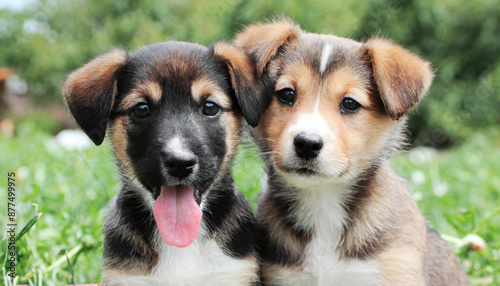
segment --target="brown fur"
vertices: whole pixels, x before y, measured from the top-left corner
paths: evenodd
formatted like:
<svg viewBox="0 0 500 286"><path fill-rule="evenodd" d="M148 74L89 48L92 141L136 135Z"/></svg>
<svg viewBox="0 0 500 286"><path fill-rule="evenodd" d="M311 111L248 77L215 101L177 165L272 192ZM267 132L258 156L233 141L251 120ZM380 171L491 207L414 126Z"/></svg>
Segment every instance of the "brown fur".
<svg viewBox="0 0 500 286"><path fill-rule="evenodd" d="M231 107L231 103L229 98L227 96L222 90L206 77L201 78L196 80L192 83L191 88L191 92L195 101L200 102L203 100L212 101L216 103L223 108L227 109Z"/></svg>
<svg viewBox="0 0 500 286"><path fill-rule="evenodd" d="M264 228L269 229L269 235L272 241L275 241L277 250L276 251L286 251L291 258L292 256L291 263L287 263L299 268L301 262L301 258L305 248L310 239L310 235L305 232L300 232L293 228L282 219L284 214L277 209L272 202L274 200L270 196L270 194L266 194L266 196L262 198L259 203L259 218ZM267 271L267 267L273 266L265 262L262 271Z"/></svg>
<svg viewBox="0 0 500 286"><path fill-rule="evenodd" d="M237 150L237 147L240 141L241 136L242 132L242 121L240 117L232 113L230 114L226 114L221 120L224 124L226 129L227 135L225 139L227 151L226 155L221 164L221 167L218 176L222 177L230 170L229 165L231 161Z"/></svg>
<svg viewBox="0 0 500 286"><path fill-rule="evenodd" d="M232 45L221 42L214 45L214 55L222 57L226 61L229 66L229 72L232 74L231 79L233 86L237 87L236 82L237 77L235 75L235 71L238 71L245 78L253 80L256 80L255 76L255 72L254 65L251 59L241 50ZM253 85L256 85L254 81Z"/></svg>
<svg viewBox="0 0 500 286"><path fill-rule="evenodd" d="M312 112L319 93L320 106L318 111L326 120L331 130L335 130L335 138L337 149L332 152L340 157L347 156L363 151L367 154L367 158L372 158L377 155L381 145L373 144L382 141L378 138L385 135L383 131L390 128L391 121L380 108L380 100L368 92L370 82L367 78L363 78L354 71L347 68L342 68L321 80L315 77L314 72L311 68L303 64L292 64L283 68L283 72L286 76L281 77L277 82L276 91L282 86L293 86L298 95L297 100L293 107L281 104L275 98L272 102L270 108L263 114L261 123L256 130L257 134L256 140L266 147L266 152L273 152L273 159L279 169L283 163L281 142L285 130L288 125L301 115ZM368 112L355 120L348 116L340 114L338 107L346 94L357 95L356 99L366 108ZM364 165L367 161L363 157L358 158Z"/></svg>
<svg viewBox="0 0 500 286"><path fill-rule="evenodd" d="M110 140L112 144L116 158L120 167L121 171L125 173L129 177L133 178L136 176L134 170L131 165L131 161L126 151L127 149L127 137L126 133L130 128L127 118L117 118L114 123L110 127Z"/></svg>
<svg viewBox="0 0 500 286"><path fill-rule="evenodd" d="M268 62L275 56L279 49L281 47L293 41L298 37L300 29L298 26L294 25L287 21L277 21L267 24L256 24L249 27L245 30L245 32L238 35L235 40L236 45L244 48L251 47L246 52L253 57L256 63L256 67L258 74L261 74L264 70Z"/></svg>
<svg viewBox="0 0 500 286"><path fill-rule="evenodd" d="M94 104L99 94L110 89L110 84L115 81L111 78L116 70L125 62L126 58L125 52L121 50L114 50L96 58L79 69L70 74L65 81L63 88L63 94L68 105L77 105L90 106ZM71 94L91 94L94 96L82 97L72 97Z"/></svg>
<svg viewBox="0 0 500 286"><path fill-rule="evenodd" d="M144 83L140 86L131 92L122 100L116 110L126 110L131 108L138 103L147 99L152 100L150 101L156 103L160 102L162 93L161 86L157 82L149 81Z"/></svg>
<svg viewBox="0 0 500 286"><path fill-rule="evenodd" d="M114 50L96 58L84 66L71 73L66 79L62 88L62 92L65 99L65 102L78 123L86 134L98 145L101 144L104 139L106 128L117 91L116 88L115 72L123 65L126 60L126 53L121 50ZM95 110L93 113L88 113L88 109Z"/></svg>
<svg viewBox="0 0 500 286"><path fill-rule="evenodd" d="M268 243L277 245L268 256L281 255L282 260L264 257L262 270L264 281L279 281L288 275L299 275L307 265L306 259L315 261L316 257L306 257L306 250L318 230L313 226L300 224L303 215L310 215L299 201L308 198L297 195L322 182L349 182L341 199L347 218L342 228L337 250L340 260L374 261L379 275L387 285L469 285L467 277L444 242L427 231L424 219L404 181L397 176L386 161L401 142L405 120L396 121L426 95L433 78L430 64L390 41L376 38L364 43L329 35L318 35L305 32L288 20L250 26L236 37L235 43L247 52L256 62L262 82L273 96L268 109L263 112L260 123L255 129L254 138L261 149L267 165L268 183L259 202L258 218L268 233ZM289 165L294 163L293 141L302 125L313 113L324 121L328 136L322 138L324 142L322 164L335 171L329 172L318 169L307 185L308 177L298 180ZM292 105L281 103L273 93L286 88L294 90L297 98ZM341 104L344 97L350 97L361 104L361 108L354 113L342 111ZM459 277L450 284L444 277Z"/></svg>
<svg viewBox="0 0 500 286"><path fill-rule="evenodd" d="M237 94L245 94L246 96L237 97L237 99L243 115L250 125L255 126L258 124L259 119L257 115L261 112L259 111L267 107L266 104L262 102L258 96L260 92L260 87L255 70L255 64L245 52L245 51L232 45L223 42L219 42L213 48L214 56L219 58L227 64L232 84Z"/></svg>
<svg viewBox="0 0 500 286"><path fill-rule="evenodd" d="M140 92L144 94L147 94L152 100L152 101L156 103L161 101L162 95L162 89L161 87L157 82L153 81L148 81L143 84Z"/></svg>
<svg viewBox="0 0 500 286"><path fill-rule="evenodd" d="M413 54L389 41L381 39L370 39L363 47L361 52L366 54L372 64L373 70L373 75L382 99L389 115L392 119L396 120L403 116L405 112L425 96L431 84L433 77L430 67L430 63L422 60Z"/></svg>

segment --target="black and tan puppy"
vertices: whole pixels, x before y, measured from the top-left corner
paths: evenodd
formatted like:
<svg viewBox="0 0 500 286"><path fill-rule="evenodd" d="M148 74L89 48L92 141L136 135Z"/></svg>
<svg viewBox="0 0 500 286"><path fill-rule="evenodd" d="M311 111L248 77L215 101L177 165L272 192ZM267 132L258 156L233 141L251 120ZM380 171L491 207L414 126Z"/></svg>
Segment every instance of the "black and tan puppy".
<svg viewBox="0 0 500 286"><path fill-rule="evenodd" d="M254 137L262 152L266 165L267 177L259 199L258 219L266 230L266 241L263 245L263 283L269 285L469 285L468 278L458 264L452 252L433 229L428 228L404 181L393 172L387 159L400 144L405 121L403 115L425 95L433 78L429 63L387 40L373 39L363 43L330 35L319 35L305 32L291 22L285 20L271 23L252 25L236 37L235 44L243 48L256 63L258 74L265 89L255 110L266 110L250 118L249 123L255 126Z"/></svg>
<svg viewBox="0 0 500 286"><path fill-rule="evenodd" d="M64 98L77 123L97 145L101 144L107 129L114 149L123 185L109 208L104 227L103 283L107 285L251 285L258 280L258 263L256 257L256 221L246 201L234 184L230 174L230 164L241 134L242 112L237 103L251 100L255 84L253 63L243 52L228 44L219 43L210 48L184 42L166 42L143 47L132 53L115 50L98 57L68 76L63 87Z"/></svg>

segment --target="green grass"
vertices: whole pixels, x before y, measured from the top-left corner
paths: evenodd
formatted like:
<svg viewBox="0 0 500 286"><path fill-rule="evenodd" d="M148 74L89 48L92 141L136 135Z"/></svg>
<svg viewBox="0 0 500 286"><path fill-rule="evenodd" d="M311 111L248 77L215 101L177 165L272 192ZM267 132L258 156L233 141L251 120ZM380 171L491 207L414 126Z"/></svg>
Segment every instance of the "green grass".
<svg viewBox="0 0 500 286"><path fill-rule="evenodd" d="M109 144L91 148L83 152L67 151L55 144L49 133L54 127L53 123L41 117L35 116L16 120L17 134L12 138L0 138L0 164L4 182L0 183L0 214L2 230L1 258L3 262L7 241L6 230L7 172L16 172L16 200L18 231L29 221L33 214L32 204L37 204L42 215L32 229L17 242L20 262L17 271L21 276L19 282L25 283L43 280L44 285L57 285L73 283L88 283L100 281L100 268L103 238L101 232L107 204L119 189L119 182ZM392 161L395 169L406 179L413 190L414 196L427 218L440 232L448 237L459 239L472 232L484 238L488 247L485 252L473 252L463 248L455 250L476 285L500 285L500 206L500 132L496 128L479 132L462 145L449 150L439 152L426 159L425 152L412 151L398 155ZM255 147L242 146L233 168L237 185L252 202L253 208L260 186L260 179L264 172Z"/></svg>

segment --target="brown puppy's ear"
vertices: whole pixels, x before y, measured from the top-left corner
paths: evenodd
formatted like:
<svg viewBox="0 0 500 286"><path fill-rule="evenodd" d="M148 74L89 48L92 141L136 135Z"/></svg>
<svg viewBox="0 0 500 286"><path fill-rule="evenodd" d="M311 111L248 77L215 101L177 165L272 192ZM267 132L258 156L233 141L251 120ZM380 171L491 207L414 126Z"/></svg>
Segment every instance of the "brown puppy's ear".
<svg viewBox="0 0 500 286"><path fill-rule="evenodd" d="M255 61L258 75L262 75L268 62L277 54L280 48L292 42L298 38L301 31L299 27L289 20L284 19L268 23L261 23L252 25L248 27L242 32L237 35L234 43L245 50Z"/></svg>
<svg viewBox="0 0 500 286"><path fill-rule="evenodd" d="M231 84L235 92L235 95L244 117L249 124L254 127L258 125L261 116L268 107L268 103L264 102L261 96L261 85L258 81L256 75L255 64L243 50L227 43L219 42L212 47L213 56L225 63L228 69L231 81Z"/></svg>
<svg viewBox="0 0 500 286"><path fill-rule="evenodd" d="M419 100L425 96L431 84L433 77L433 73L430 66L430 63L423 60L417 56L390 41L381 39L371 39L361 47L361 52L371 64L373 71L374 80L388 115L394 120L398 120L410 108L416 104Z"/></svg>
<svg viewBox="0 0 500 286"><path fill-rule="evenodd" d="M66 103L71 113L79 125L82 129L97 146L103 142L114 99L117 93L116 86L116 71L126 62L126 52L119 50L114 50L97 57L82 67L74 71L67 76L62 88L62 92Z"/></svg>

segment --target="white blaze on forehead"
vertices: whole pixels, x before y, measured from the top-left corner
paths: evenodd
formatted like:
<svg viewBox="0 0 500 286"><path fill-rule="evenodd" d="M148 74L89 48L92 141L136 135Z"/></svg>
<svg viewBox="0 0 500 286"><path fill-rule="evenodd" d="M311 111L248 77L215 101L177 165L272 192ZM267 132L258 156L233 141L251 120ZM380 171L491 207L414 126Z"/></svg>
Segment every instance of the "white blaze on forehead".
<svg viewBox="0 0 500 286"><path fill-rule="evenodd" d="M323 47L320 64L320 71L321 75L325 71L331 52L332 52L332 48L330 44L328 43L326 43Z"/></svg>
<svg viewBox="0 0 500 286"><path fill-rule="evenodd" d="M320 102L320 98L321 96L319 93L315 103L313 114L319 113L318 112Z"/></svg>

